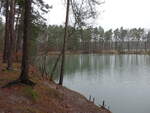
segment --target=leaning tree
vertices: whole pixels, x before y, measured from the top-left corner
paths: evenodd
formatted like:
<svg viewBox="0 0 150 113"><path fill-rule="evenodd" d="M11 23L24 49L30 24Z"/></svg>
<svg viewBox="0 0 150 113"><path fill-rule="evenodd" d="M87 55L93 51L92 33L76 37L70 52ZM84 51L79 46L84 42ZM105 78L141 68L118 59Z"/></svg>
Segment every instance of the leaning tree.
<svg viewBox="0 0 150 113"><path fill-rule="evenodd" d="M85 27L87 22L88 21L92 18L96 18L96 16L97 12L95 7L97 6L95 5L99 5L102 3L100 3L96 0L67 0L66 11L66 19L64 31L64 37L63 48L61 54L62 54L61 67L60 74L59 85L62 85L63 83L64 70L65 60L65 53L66 45L66 41L68 37L68 30L69 14L69 10L70 12L72 11L73 16L75 25L74 27L77 27L82 29L82 27ZM71 7L71 11L70 10Z"/></svg>

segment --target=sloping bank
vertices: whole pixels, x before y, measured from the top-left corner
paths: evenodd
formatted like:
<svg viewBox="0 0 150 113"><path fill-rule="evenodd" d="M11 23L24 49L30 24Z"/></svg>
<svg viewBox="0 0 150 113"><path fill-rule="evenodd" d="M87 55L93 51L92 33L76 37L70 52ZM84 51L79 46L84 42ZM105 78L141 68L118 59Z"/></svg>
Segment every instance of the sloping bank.
<svg viewBox="0 0 150 113"><path fill-rule="evenodd" d="M86 99L85 97L80 94L76 92L51 82L46 81L48 80L43 80L38 77L36 75L32 76L32 80L37 83L35 87L34 88L23 85L19 85L4 89L0 88L0 113L111 113L111 112L104 108L99 107L95 105L91 102ZM1 86L12 80L16 79L19 72L15 71L14 72L0 71L0 86Z"/></svg>

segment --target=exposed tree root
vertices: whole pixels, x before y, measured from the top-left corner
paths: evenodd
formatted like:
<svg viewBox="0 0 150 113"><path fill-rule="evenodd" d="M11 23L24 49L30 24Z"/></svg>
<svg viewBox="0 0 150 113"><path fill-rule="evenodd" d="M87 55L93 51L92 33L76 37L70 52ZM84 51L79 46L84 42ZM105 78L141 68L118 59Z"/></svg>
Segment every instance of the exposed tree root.
<svg viewBox="0 0 150 113"><path fill-rule="evenodd" d="M31 82L33 81L26 79L28 80L23 80L20 79L10 82L7 84L1 87L2 88L7 88L11 87L15 85L23 84L34 87L36 84L37 83Z"/></svg>

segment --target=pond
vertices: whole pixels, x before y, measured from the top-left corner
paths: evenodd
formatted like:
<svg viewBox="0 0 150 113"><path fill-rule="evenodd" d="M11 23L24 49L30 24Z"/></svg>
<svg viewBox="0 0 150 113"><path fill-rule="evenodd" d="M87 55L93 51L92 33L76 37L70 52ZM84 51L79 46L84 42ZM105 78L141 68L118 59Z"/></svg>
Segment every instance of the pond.
<svg viewBox="0 0 150 113"><path fill-rule="evenodd" d="M150 111L150 97L149 99L150 93L150 56L146 55L106 55L94 54L91 54L87 55L70 55L66 57L66 70L64 78L64 86L65 86L82 94L88 98L91 96L95 98L95 102L97 105L101 104L104 99L107 106L106 107L110 106L109 107L109 109L114 113L149 113ZM47 62L49 63L47 64L52 64L54 57L49 57ZM55 77L56 81L58 80L58 77ZM58 75L57 72L56 75Z"/></svg>

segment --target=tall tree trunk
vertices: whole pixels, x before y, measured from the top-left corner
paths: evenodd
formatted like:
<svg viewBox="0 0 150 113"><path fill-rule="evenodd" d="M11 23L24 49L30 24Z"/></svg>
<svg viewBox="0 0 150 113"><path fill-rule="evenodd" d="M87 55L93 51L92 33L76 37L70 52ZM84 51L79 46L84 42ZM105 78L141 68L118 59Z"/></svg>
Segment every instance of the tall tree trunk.
<svg viewBox="0 0 150 113"><path fill-rule="evenodd" d="M9 30L10 34L9 37L10 35L8 42L9 42L8 45L8 49L9 47L8 51L8 55L7 53L8 57L7 55L8 61L7 68L8 70L12 70L13 66L12 68L13 56L13 52L15 37L14 30L14 26L15 12L15 0L11 0L10 5L9 21Z"/></svg>
<svg viewBox="0 0 150 113"><path fill-rule="evenodd" d="M30 27L29 25L31 24L31 17L30 19L31 15L31 0L25 0L25 4L24 7L25 5L24 19L24 23L23 38L23 51L22 62L21 73L19 79L16 80L9 83L2 87L3 88L9 87L16 84L22 83L28 85L33 86L36 84L34 83L31 81L30 82L28 74L29 68L29 59L28 52L29 54L28 49L29 44L28 42Z"/></svg>
<svg viewBox="0 0 150 113"><path fill-rule="evenodd" d="M3 57L3 63L6 63L7 61L7 57L8 47L9 33L9 0L6 0L5 9L6 7L6 11L5 14L6 12L5 16L6 14L5 19L6 22L5 23L5 30L4 43Z"/></svg>
<svg viewBox="0 0 150 113"><path fill-rule="evenodd" d="M19 51L21 48L22 43L20 42L22 42L23 32L23 13L22 8L19 8L18 15L16 23L16 48L15 46L16 60L18 63L19 59Z"/></svg>
<svg viewBox="0 0 150 113"><path fill-rule="evenodd" d="M66 13L66 18L65 27L64 40L62 54L62 56L61 69L59 83L59 85L62 85L63 83L64 70L65 62L65 54L66 44L66 40L68 36L68 28L69 14L70 0L67 0L67 4Z"/></svg>
<svg viewBox="0 0 150 113"><path fill-rule="evenodd" d="M23 36L23 49L22 64L21 71L20 80L23 82L25 82L29 80L28 71L29 73L29 50L28 52L29 42L28 43L29 39L28 41L29 36L30 26L29 26L31 23L31 17L30 19L31 15L31 0L25 0L25 5L24 20L24 29L23 33L24 31Z"/></svg>

